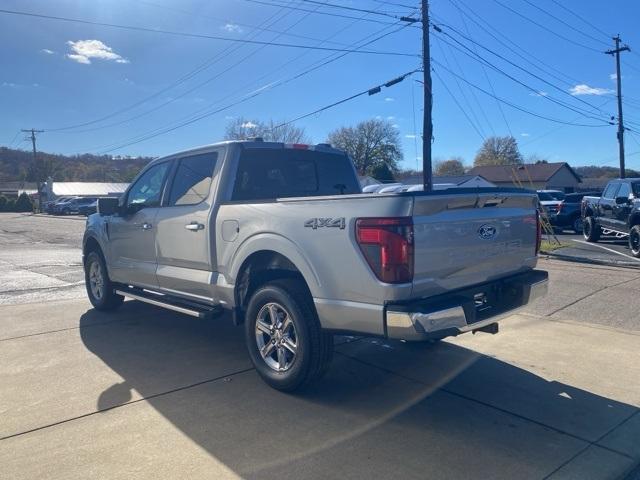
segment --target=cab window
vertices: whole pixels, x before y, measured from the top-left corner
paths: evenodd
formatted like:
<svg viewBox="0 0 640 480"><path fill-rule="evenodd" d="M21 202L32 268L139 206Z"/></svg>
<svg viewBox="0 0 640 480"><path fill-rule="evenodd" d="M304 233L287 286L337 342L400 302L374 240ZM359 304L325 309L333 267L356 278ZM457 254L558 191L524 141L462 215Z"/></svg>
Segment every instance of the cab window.
<svg viewBox="0 0 640 480"><path fill-rule="evenodd" d="M169 206L194 205L202 202L208 197L213 175L217 160L218 152L210 152L203 154L190 156L180 159L176 171L172 184L169 199Z"/></svg>
<svg viewBox="0 0 640 480"><path fill-rule="evenodd" d="M631 193L631 187L629 183L622 183L617 193L616 198L623 198L628 199Z"/></svg>
<svg viewBox="0 0 640 480"><path fill-rule="evenodd" d="M610 183L606 188L602 196L603 198L607 199L611 199L615 198L615 194L617 189L618 189L619 184L615 183Z"/></svg>
<svg viewBox="0 0 640 480"><path fill-rule="evenodd" d="M156 207L160 205L163 185L168 170L169 162L164 162L151 167L133 184L128 193L127 198L127 207L141 208L150 207Z"/></svg>

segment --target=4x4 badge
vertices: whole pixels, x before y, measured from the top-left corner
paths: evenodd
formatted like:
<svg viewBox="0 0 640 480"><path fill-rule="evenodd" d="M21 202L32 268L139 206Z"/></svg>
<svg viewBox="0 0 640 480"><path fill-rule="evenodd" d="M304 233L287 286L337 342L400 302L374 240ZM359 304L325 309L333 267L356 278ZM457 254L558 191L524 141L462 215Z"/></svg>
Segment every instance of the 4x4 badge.
<svg viewBox="0 0 640 480"><path fill-rule="evenodd" d="M338 218L313 218L309 219L304 223L304 227L315 229L326 227L332 228L336 228L345 229L345 217L340 217Z"/></svg>

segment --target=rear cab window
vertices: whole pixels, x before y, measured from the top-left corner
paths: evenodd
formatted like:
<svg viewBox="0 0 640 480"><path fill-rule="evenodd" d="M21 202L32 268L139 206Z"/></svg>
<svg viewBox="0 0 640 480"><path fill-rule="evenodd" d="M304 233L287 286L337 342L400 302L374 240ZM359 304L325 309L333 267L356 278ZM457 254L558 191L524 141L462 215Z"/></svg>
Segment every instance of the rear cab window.
<svg viewBox="0 0 640 480"><path fill-rule="evenodd" d="M264 200L289 197L321 196L362 193L350 159L344 154L289 148L277 149L244 148L240 157L232 197L232 201L241 201Z"/></svg>

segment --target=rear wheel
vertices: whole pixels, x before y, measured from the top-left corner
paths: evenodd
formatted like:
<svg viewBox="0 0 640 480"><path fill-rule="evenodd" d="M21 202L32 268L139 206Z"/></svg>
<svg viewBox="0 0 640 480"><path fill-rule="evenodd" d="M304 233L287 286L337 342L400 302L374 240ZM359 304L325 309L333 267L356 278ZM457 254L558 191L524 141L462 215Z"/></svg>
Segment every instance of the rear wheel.
<svg viewBox="0 0 640 480"><path fill-rule="evenodd" d="M91 303L97 310L108 311L116 309L122 304L124 297L115 293L114 288L109 278L103 257L97 251L91 251L87 257L85 264L85 283L88 296Z"/></svg>
<svg viewBox="0 0 640 480"><path fill-rule="evenodd" d="M637 258L640 258L640 225L636 225L631 228L629 235L629 245L632 255Z"/></svg>
<svg viewBox="0 0 640 480"><path fill-rule="evenodd" d="M333 354L333 336L322 330L308 292L299 285L299 281L290 279L272 281L257 289L251 298L247 307L245 321L245 336L250 357L257 371L266 383L279 390L292 391L309 385L320 378L327 370Z"/></svg>
<svg viewBox="0 0 640 480"><path fill-rule="evenodd" d="M595 221L593 217L586 217L583 222L583 235L585 239L589 242L597 242L599 239L601 234L601 230Z"/></svg>
<svg viewBox="0 0 640 480"><path fill-rule="evenodd" d="M581 217L577 216L573 221L572 224L572 228L577 235L578 233L578 235L583 232L583 222Z"/></svg>

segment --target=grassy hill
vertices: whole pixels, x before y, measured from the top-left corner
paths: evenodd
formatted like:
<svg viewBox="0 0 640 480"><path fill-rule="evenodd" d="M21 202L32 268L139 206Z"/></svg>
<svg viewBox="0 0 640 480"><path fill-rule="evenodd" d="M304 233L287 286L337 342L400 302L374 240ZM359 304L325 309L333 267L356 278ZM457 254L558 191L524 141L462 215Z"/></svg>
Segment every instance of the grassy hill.
<svg viewBox="0 0 640 480"><path fill-rule="evenodd" d="M107 155L100 156L88 154L70 156L43 152L38 152L37 159L37 171L34 165L32 151L19 150L0 147L0 182L15 181L35 181L38 177L45 179L50 176L57 181L89 181L128 182L152 159L148 157L114 157Z"/></svg>

